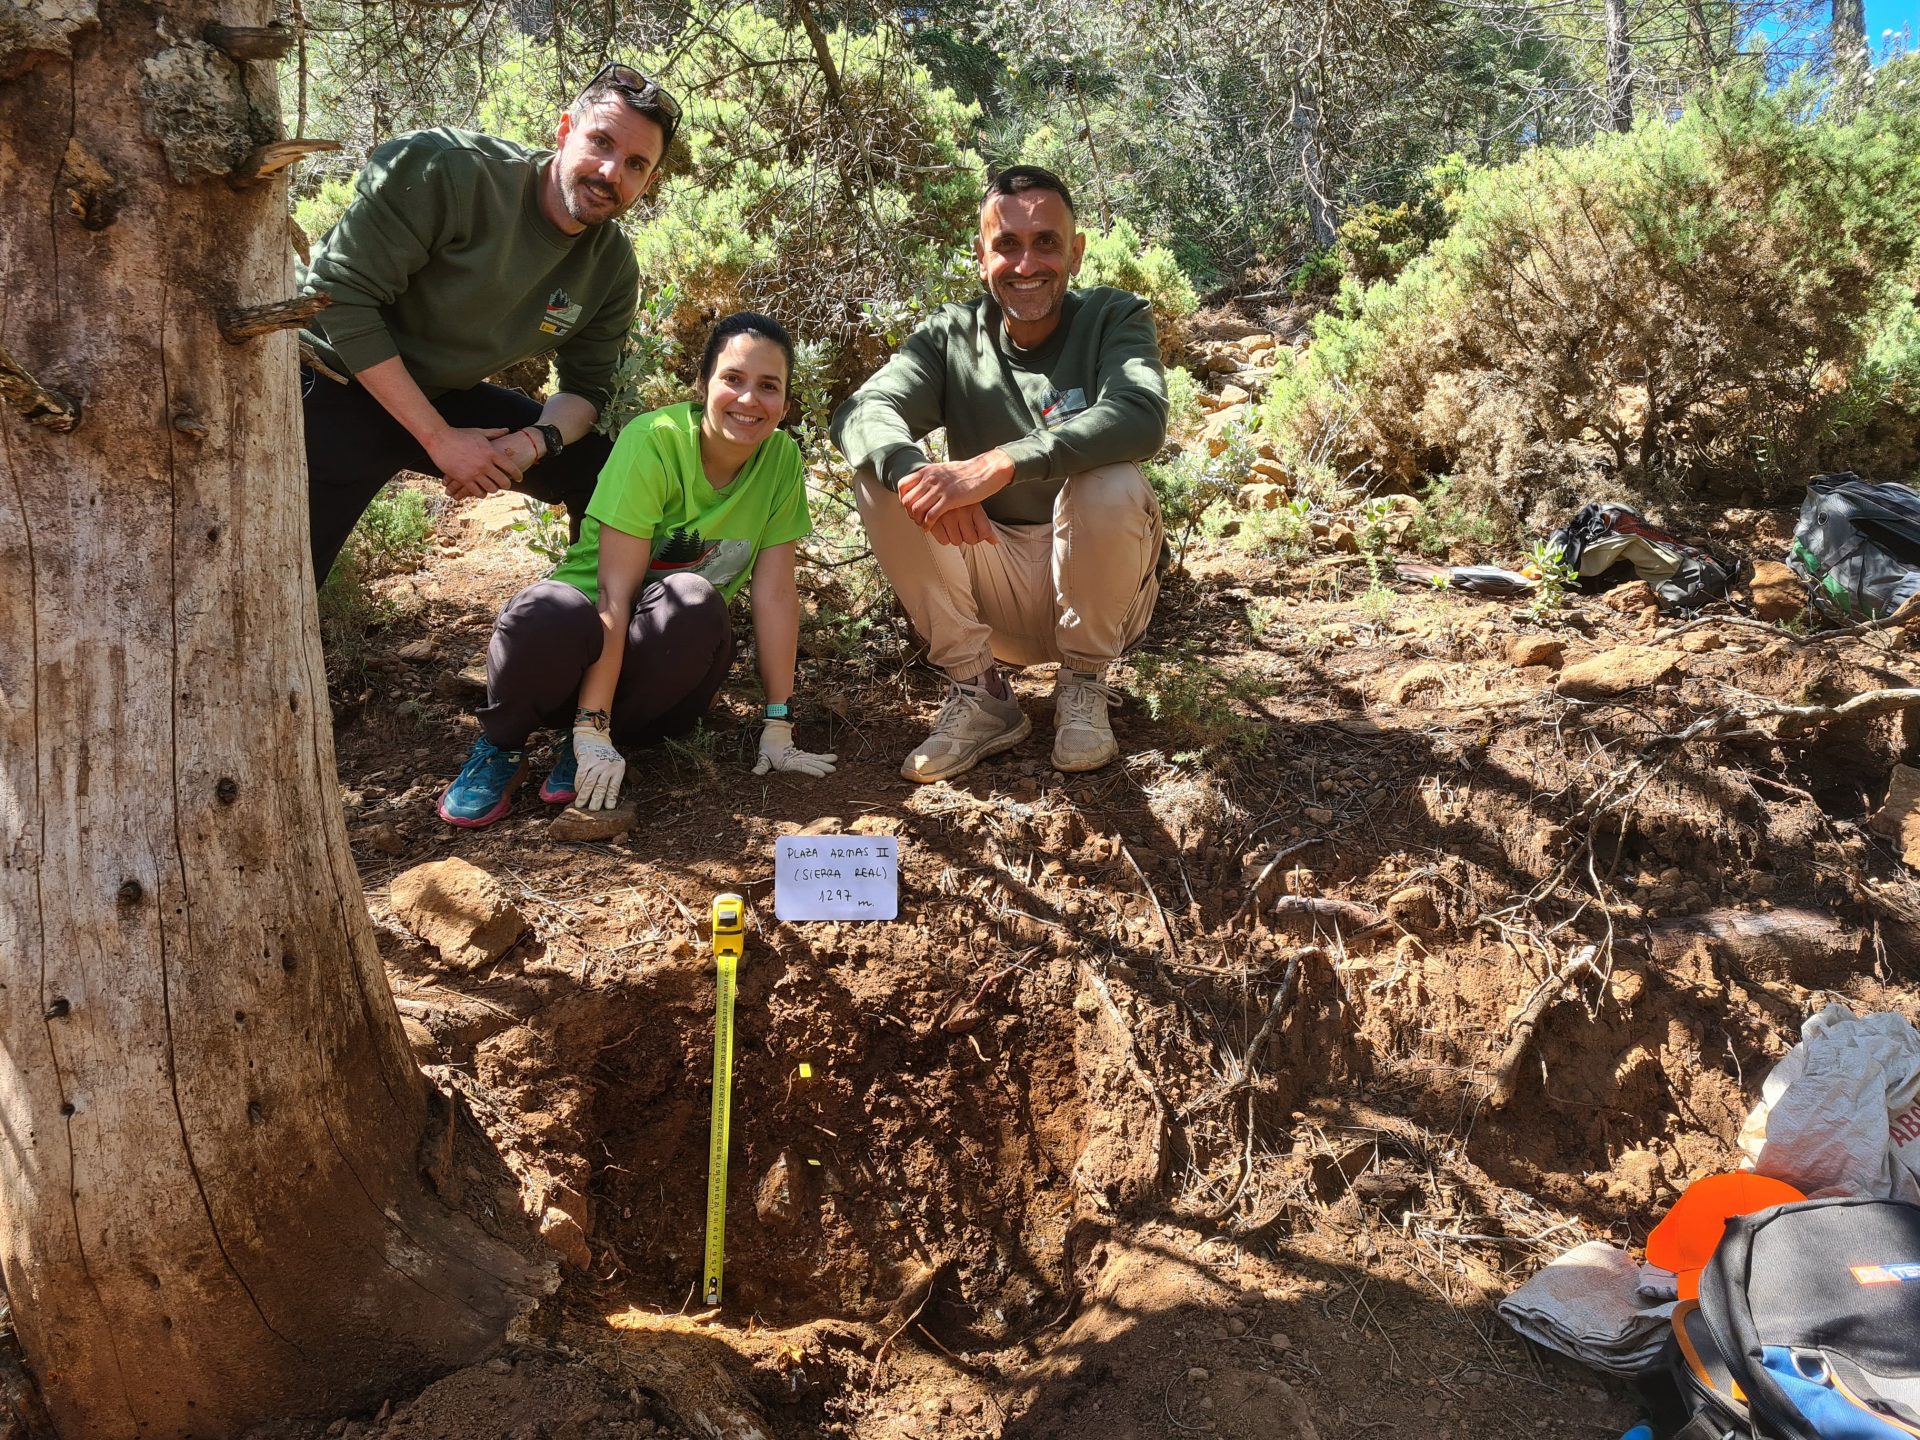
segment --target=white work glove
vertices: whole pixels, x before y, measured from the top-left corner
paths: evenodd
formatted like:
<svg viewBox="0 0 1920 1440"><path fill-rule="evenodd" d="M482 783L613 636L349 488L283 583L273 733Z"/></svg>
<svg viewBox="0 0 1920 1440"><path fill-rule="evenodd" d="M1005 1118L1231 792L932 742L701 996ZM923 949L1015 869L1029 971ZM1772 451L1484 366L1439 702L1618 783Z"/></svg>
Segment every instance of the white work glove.
<svg viewBox="0 0 1920 1440"><path fill-rule="evenodd" d="M796 748L792 736L792 722L788 719L769 718L764 720L759 749L759 757L753 772L757 776L773 771L820 777L834 772L837 755L833 753L813 753Z"/></svg>
<svg viewBox="0 0 1920 1440"><path fill-rule="evenodd" d="M626 762L611 741L609 730L605 722L576 721L572 734L577 767L575 807L585 810L612 809L617 805Z"/></svg>

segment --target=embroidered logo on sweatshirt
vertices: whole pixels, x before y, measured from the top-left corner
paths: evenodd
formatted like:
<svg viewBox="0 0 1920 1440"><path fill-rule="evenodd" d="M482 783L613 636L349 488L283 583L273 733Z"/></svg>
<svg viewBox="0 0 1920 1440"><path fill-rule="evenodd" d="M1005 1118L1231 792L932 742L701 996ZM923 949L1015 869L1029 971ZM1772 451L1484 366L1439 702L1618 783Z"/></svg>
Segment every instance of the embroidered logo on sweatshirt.
<svg viewBox="0 0 1920 1440"><path fill-rule="evenodd" d="M552 336L563 335L579 322L583 307L573 302L564 288L557 288L549 298L539 328L541 333Z"/></svg>
<svg viewBox="0 0 1920 1440"><path fill-rule="evenodd" d="M1076 387L1065 390L1049 389L1042 398L1041 419L1048 428L1056 427L1089 407L1083 388Z"/></svg>

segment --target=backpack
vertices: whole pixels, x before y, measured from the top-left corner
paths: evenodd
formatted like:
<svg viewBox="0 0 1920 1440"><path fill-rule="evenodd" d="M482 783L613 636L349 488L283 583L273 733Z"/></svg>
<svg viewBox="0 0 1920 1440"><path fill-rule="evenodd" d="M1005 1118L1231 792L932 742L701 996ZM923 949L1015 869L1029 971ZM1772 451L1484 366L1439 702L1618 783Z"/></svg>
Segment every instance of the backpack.
<svg viewBox="0 0 1920 1440"><path fill-rule="evenodd" d="M1732 1219L1700 1279L1698 1300L1675 1307L1666 1376L1678 1391L1685 1422L1667 1432L1679 1440L1906 1440L1920 1435L1920 1206L1892 1200L1846 1197L1782 1205Z"/></svg>
<svg viewBox="0 0 1920 1440"><path fill-rule="evenodd" d="M1726 597L1741 567L1681 540L1623 505L1590 503L1582 507L1570 522L1551 536L1547 546L1583 579L1598 577L1623 561L1632 565L1638 577L1650 586L1664 608L1691 612Z"/></svg>
<svg viewBox="0 0 1920 1440"><path fill-rule="evenodd" d="M1851 472L1812 476L1786 562L1810 588L1815 605L1831 618L1877 618L1891 613L1920 591L1920 494L1904 484L1866 482Z"/></svg>

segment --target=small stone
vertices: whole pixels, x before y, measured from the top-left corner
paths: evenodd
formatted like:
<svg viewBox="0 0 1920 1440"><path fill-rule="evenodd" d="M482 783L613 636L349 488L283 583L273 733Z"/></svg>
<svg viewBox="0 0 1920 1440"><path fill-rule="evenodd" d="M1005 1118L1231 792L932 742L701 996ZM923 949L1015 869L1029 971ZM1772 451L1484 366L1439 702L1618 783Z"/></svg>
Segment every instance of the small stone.
<svg viewBox="0 0 1920 1440"><path fill-rule="evenodd" d="M1237 1338L1245 1335L1249 1329L1245 1320L1238 1317L1229 1317L1225 1323L1225 1328L1228 1335Z"/></svg>
<svg viewBox="0 0 1920 1440"><path fill-rule="evenodd" d="M1217 393L1217 397L1223 406L1243 405L1250 401L1252 397L1248 391L1237 385L1229 383L1223 386Z"/></svg>
<svg viewBox="0 0 1920 1440"><path fill-rule="evenodd" d="M556 1206L546 1209L540 1223L540 1236L559 1256L563 1264L575 1270L585 1271L591 1266L591 1254L585 1234L578 1221Z"/></svg>
<svg viewBox="0 0 1920 1440"><path fill-rule="evenodd" d="M1276 1350L1281 1351L1291 1350L1293 1342L1285 1332L1274 1332L1268 1336L1268 1344Z"/></svg>
<svg viewBox="0 0 1920 1440"><path fill-rule="evenodd" d="M1681 657L1679 652L1629 644L1613 648L1569 665L1561 673L1556 688L1560 694L1576 699L1602 699L1669 680L1679 671Z"/></svg>
<svg viewBox="0 0 1920 1440"><path fill-rule="evenodd" d="M594 842L614 839L632 830L637 823L637 804L628 803L604 810L585 810L573 805L565 806L548 826L547 837L557 841Z"/></svg>
<svg viewBox="0 0 1920 1440"><path fill-rule="evenodd" d="M395 878L390 888L391 905L400 921L437 950L446 963L472 968L496 960L526 932L527 922L490 874L465 860L452 858L413 867Z"/></svg>
<svg viewBox="0 0 1920 1440"><path fill-rule="evenodd" d="M1553 637L1532 635L1516 637L1508 647L1508 660L1516 668L1539 666L1558 667L1563 662L1565 649L1564 642Z"/></svg>
<svg viewBox="0 0 1920 1440"><path fill-rule="evenodd" d="M1318 825L1326 825L1332 822L1334 818L1333 812L1329 809L1322 807L1307 807L1304 811L1305 818L1311 823Z"/></svg>
<svg viewBox="0 0 1920 1440"><path fill-rule="evenodd" d="M1357 536L1351 525L1341 522L1330 525L1326 539L1337 553L1358 554L1361 547Z"/></svg>
<svg viewBox="0 0 1920 1440"><path fill-rule="evenodd" d="M475 664L452 671L442 671L434 678L434 690L441 698L458 701L464 701L483 698L487 695L487 679L484 665Z"/></svg>
<svg viewBox="0 0 1920 1440"><path fill-rule="evenodd" d="M844 826L843 818L833 815L818 817L794 833L810 836L841 833Z"/></svg>
<svg viewBox="0 0 1920 1440"><path fill-rule="evenodd" d="M1421 935L1430 934L1440 928L1442 921L1442 909L1438 899L1430 887L1422 885L1411 885L1398 890L1388 898L1385 908L1389 919L1406 931Z"/></svg>
<svg viewBox="0 0 1920 1440"><path fill-rule="evenodd" d="M1447 687L1448 675L1447 666L1432 662L1424 662L1411 667L1392 681L1387 691L1387 697L1394 705L1404 706L1427 694L1443 694Z"/></svg>
<svg viewBox="0 0 1920 1440"><path fill-rule="evenodd" d="M1244 485L1237 492L1235 502L1240 508L1250 511L1273 511L1279 509L1287 495L1282 485L1263 481Z"/></svg>
<svg viewBox="0 0 1920 1440"><path fill-rule="evenodd" d="M1098 1000L1090 990L1081 990L1074 998L1072 1003L1074 1011L1084 1018L1090 1018L1098 1012L1099 1006Z"/></svg>
<svg viewBox="0 0 1920 1440"><path fill-rule="evenodd" d="M1659 608L1658 596L1646 582L1637 580L1611 588L1602 598L1602 603L1611 609L1626 614L1634 614Z"/></svg>
<svg viewBox="0 0 1920 1440"><path fill-rule="evenodd" d="M1751 601L1755 615L1762 620L1776 622L1792 618L1806 608L1808 597L1800 578L1784 563L1771 560L1755 561L1750 588Z"/></svg>
<svg viewBox="0 0 1920 1440"><path fill-rule="evenodd" d="M431 1032L418 1020L410 1016L401 1016L402 1027L415 1060L420 1063L437 1063L440 1058L439 1046Z"/></svg>
<svg viewBox="0 0 1920 1440"><path fill-rule="evenodd" d="M355 838L378 853L390 856L398 856L406 852L407 843L397 826L391 823L379 823L367 827L356 834Z"/></svg>
<svg viewBox="0 0 1920 1440"><path fill-rule="evenodd" d="M495 1356L486 1363L486 1367L491 1373L504 1375L512 1373L513 1367L511 1363L503 1357Z"/></svg>
<svg viewBox="0 0 1920 1440"><path fill-rule="evenodd" d="M1904 864L1920 870L1920 769L1897 763L1892 769L1885 801L1868 821L1868 828L1898 844Z"/></svg>
<svg viewBox="0 0 1920 1440"><path fill-rule="evenodd" d="M756 1211L763 1224L785 1228L797 1226L805 1217L808 1206L808 1183L807 1168L799 1156L790 1150L782 1150L756 1189Z"/></svg>
<svg viewBox="0 0 1920 1440"><path fill-rule="evenodd" d="M397 648L394 653L397 659L413 663L418 663L430 660L436 655L436 646L431 638L422 638L407 643Z"/></svg>
<svg viewBox="0 0 1920 1440"><path fill-rule="evenodd" d="M1687 653L1704 653L1724 648L1726 644L1725 637L1711 628L1687 632L1679 636L1676 642L1678 648Z"/></svg>
<svg viewBox="0 0 1920 1440"><path fill-rule="evenodd" d="M1202 1367L1195 1366L1188 1369L1186 1373L1186 1378L1190 1383L1199 1384L1207 1382L1210 1378L1210 1372Z"/></svg>

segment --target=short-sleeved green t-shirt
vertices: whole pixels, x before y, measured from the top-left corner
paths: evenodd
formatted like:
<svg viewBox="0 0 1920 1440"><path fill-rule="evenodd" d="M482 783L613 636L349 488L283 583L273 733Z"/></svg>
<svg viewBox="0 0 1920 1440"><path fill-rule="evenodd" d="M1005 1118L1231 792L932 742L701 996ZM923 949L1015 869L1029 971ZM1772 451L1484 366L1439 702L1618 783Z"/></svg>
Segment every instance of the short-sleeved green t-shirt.
<svg viewBox="0 0 1920 1440"><path fill-rule="evenodd" d="M703 575L730 600L748 580L759 551L807 536L812 530L798 445L786 433L776 432L762 442L730 484L717 490L706 478L699 455L700 405L689 402L649 412L634 419L621 433L598 480L581 533L551 576L598 600L599 533L602 525L654 542L648 581L688 572Z"/></svg>

